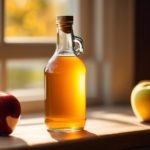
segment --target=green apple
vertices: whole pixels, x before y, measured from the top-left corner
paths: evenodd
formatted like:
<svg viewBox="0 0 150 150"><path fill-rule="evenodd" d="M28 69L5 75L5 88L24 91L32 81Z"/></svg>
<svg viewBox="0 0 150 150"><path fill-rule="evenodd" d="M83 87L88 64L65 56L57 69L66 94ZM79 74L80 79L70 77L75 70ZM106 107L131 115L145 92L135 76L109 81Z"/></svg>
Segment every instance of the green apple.
<svg viewBox="0 0 150 150"><path fill-rule="evenodd" d="M142 81L138 84L136 85L131 94L131 102L132 108L135 114L139 119L140 117L140 120L145 121L150 121L150 80L146 80L148 81Z"/></svg>

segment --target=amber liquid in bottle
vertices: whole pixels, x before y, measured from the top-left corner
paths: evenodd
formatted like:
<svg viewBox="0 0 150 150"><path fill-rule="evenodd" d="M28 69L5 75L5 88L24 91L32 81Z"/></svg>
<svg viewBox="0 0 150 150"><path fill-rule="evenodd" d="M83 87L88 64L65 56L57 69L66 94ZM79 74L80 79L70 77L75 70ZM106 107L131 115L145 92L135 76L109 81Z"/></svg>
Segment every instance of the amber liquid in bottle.
<svg viewBox="0 0 150 150"><path fill-rule="evenodd" d="M79 57L64 57L56 56L51 63L50 68L46 71L45 72L45 86L46 91L45 110L45 122L48 129L53 130L76 130L80 130L84 127L85 123L86 110L85 95L85 76L86 70L85 66Z"/></svg>
<svg viewBox="0 0 150 150"><path fill-rule="evenodd" d="M81 38L74 36L72 27L73 21L73 16L57 16L56 22L57 26L57 39L56 50L54 54L46 66L44 74L45 74L45 123L48 130L60 132L73 132L82 130L84 128L86 119L86 103L85 82L86 68L83 62L78 56L83 50L83 42ZM76 42L80 45L77 50L74 48Z"/></svg>

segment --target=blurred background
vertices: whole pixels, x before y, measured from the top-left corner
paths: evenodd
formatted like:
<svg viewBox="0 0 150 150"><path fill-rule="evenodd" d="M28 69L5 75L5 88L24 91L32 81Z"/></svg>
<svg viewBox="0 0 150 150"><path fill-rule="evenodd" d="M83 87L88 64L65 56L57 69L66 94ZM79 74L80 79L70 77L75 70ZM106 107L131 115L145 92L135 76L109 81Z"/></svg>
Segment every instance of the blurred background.
<svg viewBox="0 0 150 150"><path fill-rule="evenodd" d="M150 24L149 8L150 2L147 0L94 0L22 0L2 0L0 3L0 18L1 22L0 27L0 90L3 91L8 92L16 96L20 101L24 112L43 110L44 90L44 68L55 50L56 36L56 15L74 15L74 34L82 38L84 42L85 53L80 56L87 68L87 105L93 105L97 104L102 105L130 104L130 95L133 88L140 80L149 79L150 75L149 50L150 46L149 42L150 30L149 28ZM32 106L36 104L34 109Z"/></svg>

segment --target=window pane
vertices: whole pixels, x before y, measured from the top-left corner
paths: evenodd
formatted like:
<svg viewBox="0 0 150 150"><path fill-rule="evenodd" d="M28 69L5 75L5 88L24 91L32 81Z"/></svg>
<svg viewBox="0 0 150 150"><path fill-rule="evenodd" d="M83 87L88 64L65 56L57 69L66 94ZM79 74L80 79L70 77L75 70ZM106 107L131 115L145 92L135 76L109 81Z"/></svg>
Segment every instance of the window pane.
<svg viewBox="0 0 150 150"><path fill-rule="evenodd" d="M73 1L74 0L5 0L5 14L4 21L5 19L4 28L4 36L6 39L10 37L55 37L56 35L56 15L72 15L71 9L70 8Z"/></svg>
<svg viewBox="0 0 150 150"><path fill-rule="evenodd" d="M37 96L43 99L44 93L44 68L46 65L48 60L44 59L36 59L32 60L8 60L6 64L7 70L7 92L16 96L17 97L31 97L30 101L32 98L33 97L37 97Z"/></svg>

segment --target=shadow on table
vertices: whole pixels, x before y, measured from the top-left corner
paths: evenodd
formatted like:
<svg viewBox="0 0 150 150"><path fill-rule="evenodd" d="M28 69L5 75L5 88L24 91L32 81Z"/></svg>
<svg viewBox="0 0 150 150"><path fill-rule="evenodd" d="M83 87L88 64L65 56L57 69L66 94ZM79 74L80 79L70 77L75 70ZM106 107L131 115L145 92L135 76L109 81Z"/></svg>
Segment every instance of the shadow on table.
<svg viewBox="0 0 150 150"><path fill-rule="evenodd" d="M58 141L69 140L77 139L84 138L97 137L97 135L89 132L85 130L80 131L71 133L66 133L56 132L48 131L52 138Z"/></svg>
<svg viewBox="0 0 150 150"><path fill-rule="evenodd" d="M150 126L150 121L141 121L140 123L144 125Z"/></svg>
<svg viewBox="0 0 150 150"><path fill-rule="evenodd" d="M0 149L7 149L21 147L28 146L28 145L25 141L20 138L19 138L12 136L0 136Z"/></svg>

